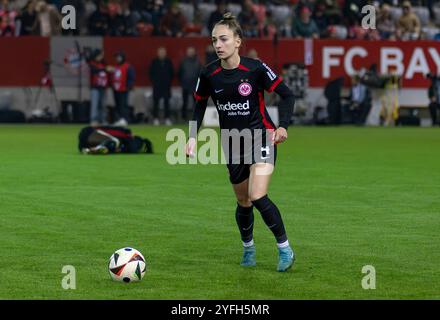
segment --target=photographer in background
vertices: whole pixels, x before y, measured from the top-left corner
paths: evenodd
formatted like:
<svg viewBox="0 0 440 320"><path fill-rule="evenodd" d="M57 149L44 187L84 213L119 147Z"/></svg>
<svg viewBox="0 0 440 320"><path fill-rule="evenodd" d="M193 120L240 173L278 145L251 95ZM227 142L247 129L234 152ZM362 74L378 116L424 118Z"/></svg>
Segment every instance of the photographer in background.
<svg viewBox="0 0 440 320"><path fill-rule="evenodd" d="M129 100L129 93L133 90L134 86L135 78L135 70L133 66L126 61L126 57L124 51L119 51L115 54L115 58L117 63L115 66L107 66L106 70L111 73L111 82L113 90L115 105L116 117L117 121L113 125L120 126L127 126L130 119L130 112L128 104Z"/></svg>
<svg viewBox="0 0 440 320"><path fill-rule="evenodd" d="M371 94L370 90L365 84L361 83L361 77L358 75L354 75L352 78L352 86L350 92L350 96L349 113L351 116L351 123L358 125L365 125L366 121L372 105L372 101Z"/></svg>
<svg viewBox="0 0 440 320"><path fill-rule="evenodd" d="M440 109L440 79L436 76L430 73L426 75L431 81L431 85L428 90L428 96L430 101L429 108L430 113L432 121L432 125L435 126L437 123L437 110Z"/></svg>
<svg viewBox="0 0 440 320"><path fill-rule="evenodd" d="M96 126L104 124L106 121L105 94L109 81L108 74L106 70L106 65L104 61L104 53L99 49L95 49L89 56L87 60L90 70L90 89L91 101L90 116L91 126Z"/></svg>

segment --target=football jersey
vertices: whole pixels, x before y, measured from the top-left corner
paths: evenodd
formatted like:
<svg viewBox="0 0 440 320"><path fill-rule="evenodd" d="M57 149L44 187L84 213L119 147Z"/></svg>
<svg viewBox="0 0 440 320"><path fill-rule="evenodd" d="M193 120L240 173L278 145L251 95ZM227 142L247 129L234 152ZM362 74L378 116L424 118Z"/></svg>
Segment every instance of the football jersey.
<svg viewBox="0 0 440 320"><path fill-rule="evenodd" d="M234 69L226 69L222 68L220 59L214 61L203 68L199 77L194 95L196 100L206 100L211 97L217 109L219 116L219 122L222 129L276 129L276 128L267 111L264 100L264 91L272 92L282 81L265 63L255 59L240 56L240 63L238 67Z"/></svg>

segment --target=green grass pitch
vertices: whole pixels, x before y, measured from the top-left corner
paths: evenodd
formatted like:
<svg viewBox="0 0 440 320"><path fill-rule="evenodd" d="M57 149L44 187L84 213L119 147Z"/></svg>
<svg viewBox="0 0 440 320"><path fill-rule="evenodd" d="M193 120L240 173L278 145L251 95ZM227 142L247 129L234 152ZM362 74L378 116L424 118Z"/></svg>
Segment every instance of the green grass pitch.
<svg viewBox="0 0 440 320"><path fill-rule="evenodd" d="M76 151L77 135L81 126L1 125L0 133L0 299L436 299L440 298L440 133L439 128L336 128L290 127L288 141L279 147L278 159L269 194L281 210L290 241L298 257L293 269L286 273L276 273L277 254L274 238L256 211L254 236L257 248L257 267L247 270L239 266L242 250L234 215L235 201L224 165L169 165L165 158L166 149L171 143L165 141L166 127L132 126L134 133L151 139L157 152L153 155L83 156ZM130 284L111 282L107 269L108 259L113 251L124 246L131 246L143 252L148 264L147 274L141 282ZM76 290L64 290L61 285L64 264L76 267ZM376 271L376 290L364 290L361 285L364 265L373 265Z"/></svg>

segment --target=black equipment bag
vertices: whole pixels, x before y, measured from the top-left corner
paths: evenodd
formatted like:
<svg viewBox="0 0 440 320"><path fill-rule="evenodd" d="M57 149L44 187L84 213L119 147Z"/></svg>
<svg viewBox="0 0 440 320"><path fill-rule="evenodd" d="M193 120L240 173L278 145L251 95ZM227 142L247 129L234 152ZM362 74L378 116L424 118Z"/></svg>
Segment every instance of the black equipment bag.
<svg viewBox="0 0 440 320"><path fill-rule="evenodd" d="M84 152L84 149L94 148L98 146L103 146L107 148L109 153L153 153L153 146L150 140L142 137L133 135L130 129L116 126L107 126L91 127L89 126L82 129L79 134L79 143L78 147L80 152Z"/></svg>

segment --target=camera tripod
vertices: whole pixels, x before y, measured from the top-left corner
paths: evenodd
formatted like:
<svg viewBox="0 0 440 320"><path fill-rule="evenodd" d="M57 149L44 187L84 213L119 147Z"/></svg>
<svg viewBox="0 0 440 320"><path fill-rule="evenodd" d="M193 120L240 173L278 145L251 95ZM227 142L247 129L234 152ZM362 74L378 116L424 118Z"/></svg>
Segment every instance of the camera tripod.
<svg viewBox="0 0 440 320"><path fill-rule="evenodd" d="M44 88L47 88L50 94L49 99L49 103L43 109L43 113L46 117L50 117L50 110L52 109L56 114L53 120L57 120L60 113L58 100L53 82L53 79L50 70L51 61L45 61L43 64L43 77L41 78L40 85L36 94L34 103L33 104L35 110L40 110L37 108L42 93ZM54 106L54 108L50 108Z"/></svg>

